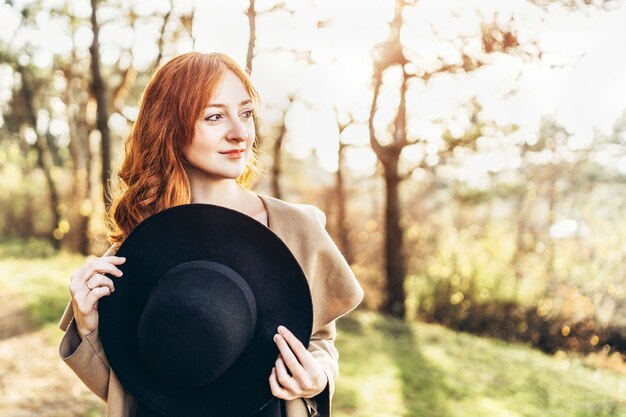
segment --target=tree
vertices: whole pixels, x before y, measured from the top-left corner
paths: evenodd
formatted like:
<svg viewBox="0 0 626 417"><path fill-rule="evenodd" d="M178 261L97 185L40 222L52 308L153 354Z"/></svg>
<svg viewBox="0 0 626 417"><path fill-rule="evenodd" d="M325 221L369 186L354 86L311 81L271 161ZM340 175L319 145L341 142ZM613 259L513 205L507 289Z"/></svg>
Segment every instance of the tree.
<svg viewBox="0 0 626 417"><path fill-rule="evenodd" d="M378 159L382 168L385 185L385 239L384 248L385 270L385 293L381 311L399 317L405 317L405 293L404 284L406 273L406 262L404 254L404 233L401 223L401 203L399 191L401 182L409 178L416 169L434 170L434 166L425 158L418 165L401 174L399 167L400 157L404 147L427 142L419 138L411 139L407 138L407 117L406 96L410 78L419 78L426 83L435 75L447 73L454 74L465 74L486 65L486 58L489 54L510 52L519 46L515 33L507 24L500 26L494 16L493 23L486 23L481 26L482 49L478 55L471 55L462 50L459 62L449 63L442 60L432 68L418 68L418 71L409 73L406 69L411 62L406 56L400 36L403 23L403 9L410 4L403 0L396 0L394 17L390 24L389 37L375 48L373 63L373 95L369 120L370 144ZM378 102L384 76L389 70L400 70L400 97L396 115L390 128L392 132L392 140L387 145L373 124L378 112L381 108ZM452 154L457 147L472 147L481 133L479 127L475 124L460 139L448 134L443 137L445 145L440 149L437 160L441 161ZM477 122L475 105L473 120Z"/></svg>
<svg viewBox="0 0 626 417"><path fill-rule="evenodd" d="M107 107L106 92L101 73L100 64L99 39L99 24L97 18L97 10L98 0L91 0L91 22L93 34L93 40L90 48L91 60L91 88L97 103L97 128L101 135L101 160L102 164L101 181L103 189L103 200L107 211L111 203L111 194L109 185L109 181L111 176L111 168L110 147L111 137L108 125L109 112Z"/></svg>

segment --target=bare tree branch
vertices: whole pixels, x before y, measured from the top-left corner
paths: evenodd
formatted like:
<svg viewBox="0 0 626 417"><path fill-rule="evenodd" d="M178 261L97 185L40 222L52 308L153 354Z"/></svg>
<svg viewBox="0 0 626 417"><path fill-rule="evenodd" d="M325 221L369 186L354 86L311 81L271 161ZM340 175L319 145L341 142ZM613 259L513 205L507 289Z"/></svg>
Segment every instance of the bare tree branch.
<svg viewBox="0 0 626 417"><path fill-rule="evenodd" d="M163 17L163 23L161 27L160 34L158 42L158 54L155 60L154 69L160 66L163 54L164 34L171 15L172 14L174 2L171 0L169 9Z"/></svg>
<svg viewBox="0 0 626 417"><path fill-rule="evenodd" d="M247 15L249 24L249 38L247 54L246 63L246 70L250 75L252 72L252 62L253 58L256 39L256 21L255 0L249 0L249 6L247 11Z"/></svg>

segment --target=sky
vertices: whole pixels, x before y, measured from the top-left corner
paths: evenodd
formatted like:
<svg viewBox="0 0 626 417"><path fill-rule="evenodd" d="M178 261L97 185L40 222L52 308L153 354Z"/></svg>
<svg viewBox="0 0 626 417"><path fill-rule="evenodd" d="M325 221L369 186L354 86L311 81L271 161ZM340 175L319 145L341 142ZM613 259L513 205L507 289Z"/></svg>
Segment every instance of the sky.
<svg viewBox="0 0 626 417"><path fill-rule="evenodd" d="M574 150L591 146L595 133L610 134L615 121L626 108L626 2L610 2L604 11L590 5L582 11L573 12L557 2L550 4L548 14L524 1L422 0L405 10L402 40L416 71L431 70L442 62L459 62L461 49L470 55L480 48L480 23L493 18L506 22L512 15L519 24L518 36L539 48L543 53L541 61L502 54L491 57L488 65L468 76L445 75L433 77L427 84L416 78L407 95L407 105L411 115L408 128L410 138L426 138L430 145L407 149L403 155L410 164L435 150L444 129L459 135L469 126L470 102L475 96L483 108L482 117L500 125L515 124L521 128L512 140L535 140L543 116L552 115L569 133L568 145ZM371 47L387 38L395 4L390 0L290 0L283 2L291 11L265 12L276 3L272 0L257 0L257 46L252 78L261 94L263 105L261 116L269 123L283 116L288 94L295 94L296 99L284 117L288 130L286 149L297 157L306 157L314 150L327 171L336 170L338 141L337 117L356 121L344 133L342 140L354 145L348 152L347 166L364 174L373 173L376 159L368 146L367 119L371 102ZM177 0L174 4L174 13L183 14L196 6L194 26L195 49L203 52L224 51L244 66L248 41L247 0ZM16 48L28 44L35 50L34 63L42 67L51 65L52 54L66 54L72 46L72 39L67 36L67 19L42 13L37 19L38 30L20 30L20 20L5 2L0 7L0 41L8 42ZM160 21L154 18L141 25L134 33L115 24L103 25L101 35L103 64L115 62L122 47L133 46L135 65L140 68L148 67L154 59ZM381 110L374 124L381 137L385 138L388 123L392 120L398 98L398 74L390 70L381 94ZM516 154L499 153L468 159L466 172L458 175L481 178L489 171L516 166ZM120 1L121 6L101 10L100 19L119 18L122 8L134 7L138 14L164 13L169 6L168 0ZM84 26L75 33L74 42L85 54L91 41L90 27ZM165 53L171 55L194 49L192 40L184 37L177 43L169 46ZM77 16L86 17L91 13L86 1L71 0L72 8ZM286 49L309 51L314 65L298 61ZM11 83L0 69L0 100L6 99L6 86ZM65 2L60 0L45 0L44 5L49 8ZM30 0L15 0L16 6Z"/></svg>

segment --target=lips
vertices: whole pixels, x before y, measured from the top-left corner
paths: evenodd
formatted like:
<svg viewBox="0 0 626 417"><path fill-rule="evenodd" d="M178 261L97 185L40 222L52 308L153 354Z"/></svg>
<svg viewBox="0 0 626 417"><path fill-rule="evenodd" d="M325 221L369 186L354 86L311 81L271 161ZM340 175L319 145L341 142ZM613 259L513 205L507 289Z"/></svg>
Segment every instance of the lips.
<svg viewBox="0 0 626 417"><path fill-rule="evenodd" d="M246 150L244 149L235 149L231 150L220 152L222 154L239 154L244 152Z"/></svg>
<svg viewBox="0 0 626 417"><path fill-rule="evenodd" d="M234 160L238 160L243 158L244 150L242 149L235 149L233 150L225 151L219 153L230 159Z"/></svg>

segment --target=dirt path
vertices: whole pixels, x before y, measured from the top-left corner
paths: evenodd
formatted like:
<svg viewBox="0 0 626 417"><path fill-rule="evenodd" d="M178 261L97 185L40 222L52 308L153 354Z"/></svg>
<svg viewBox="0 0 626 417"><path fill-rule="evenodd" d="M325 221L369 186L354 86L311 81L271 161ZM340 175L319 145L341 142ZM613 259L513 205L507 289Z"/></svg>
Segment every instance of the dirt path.
<svg viewBox="0 0 626 417"><path fill-rule="evenodd" d="M16 305L17 299L5 294L0 294L0 417L96 417L104 415L105 404L89 391L58 356L57 347L62 335L60 330L52 336L51 330L36 330L23 306Z"/></svg>

